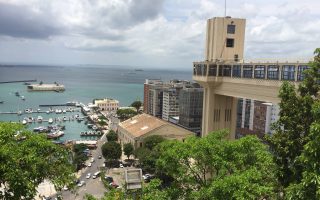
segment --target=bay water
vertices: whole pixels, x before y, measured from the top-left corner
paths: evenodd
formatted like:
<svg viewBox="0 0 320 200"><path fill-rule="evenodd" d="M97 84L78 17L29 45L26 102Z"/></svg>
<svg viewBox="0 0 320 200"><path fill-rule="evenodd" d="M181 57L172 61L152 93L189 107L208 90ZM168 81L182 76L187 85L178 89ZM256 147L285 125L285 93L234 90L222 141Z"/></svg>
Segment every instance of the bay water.
<svg viewBox="0 0 320 200"><path fill-rule="evenodd" d="M2 65L0 68L0 82L22 80L29 80L36 79L37 82L50 83L56 82L64 85L66 90L60 93L54 92L29 92L23 82L21 83L12 83L0 84L0 101L5 102L0 105L0 112L12 112L23 111L30 108L34 110L40 109L45 112L49 107L38 107L42 104L65 104L66 102L77 101L86 104L91 102L97 98L113 98L119 100L121 106L129 106L133 101L138 100L143 101L143 84L146 79L160 79L167 81L172 79L191 80L192 76L191 66L190 70L180 71L155 69L150 69L136 70L132 67L126 66L49 66L14 65ZM66 126L65 135L59 140L69 140L94 139L94 137L80 137L80 132L88 130L85 122L70 121L60 123ZM37 113L17 115L18 114L0 114L0 121L21 121L26 117L30 117L37 118L40 114L44 119L53 118L61 118L64 116L69 117L77 114L81 115L81 111L69 112L63 114L47 113ZM44 122L42 123L33 123L28 125L29 130L39 126L47 126L48 124ZM14 94L19 91L20 97ZM21 96L25 96L25 100L21 100Z"/></svg>

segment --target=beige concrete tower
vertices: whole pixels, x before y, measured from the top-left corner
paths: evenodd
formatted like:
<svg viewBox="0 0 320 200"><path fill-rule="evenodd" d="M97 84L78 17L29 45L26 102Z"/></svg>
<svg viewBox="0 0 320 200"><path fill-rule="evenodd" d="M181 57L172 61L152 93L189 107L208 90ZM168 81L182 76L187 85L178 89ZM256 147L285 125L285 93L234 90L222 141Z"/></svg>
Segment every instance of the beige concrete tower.
<svg viewBox="0 0 320 200"><path fill-rule="evenodd" d="M246 22L245 19L241 19L228 17L217 17L207 20L206 44L205 57L206 61L220 61L243 60L244 45L245 31L245 26Z"/></svg>
<svg viewBox="0 0 320 200"><path fill-rule="evenodd" d="M246 20L237 18L225 17L215 17L207 21L206 43L205 54L205 61L193 62L193 80L197 81L204 89L203 103L202 136L207 135L209 132L225 128L229 129L231 139L235 138L235 134L237 117L237 98L243 98L256 100L275 103L279 103L278 94L279 88L284 80L292 82L296 84L304 79L303 71L308 69L308 64L299 62L265 62L244 62L244 45Z"/></svg>

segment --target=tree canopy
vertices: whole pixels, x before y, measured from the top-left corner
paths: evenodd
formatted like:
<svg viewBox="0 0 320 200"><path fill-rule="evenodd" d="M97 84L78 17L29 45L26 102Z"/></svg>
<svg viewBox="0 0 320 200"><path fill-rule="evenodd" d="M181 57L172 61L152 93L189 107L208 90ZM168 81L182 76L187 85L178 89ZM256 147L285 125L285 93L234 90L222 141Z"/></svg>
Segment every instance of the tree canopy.
<svg viewBox="0 0 320 200"><path fill-rule="evenodd" d="M259 139L253 136L249 136L233 141L226 140L226 131L221 131L212 133L205 137L200 139L195 137L187 138L185 142L177 141L167 141L161 144L157 147L160 155L156 163L156 169L173 178L173 188L179 197L187 199L260 199L274 196L276 183L275 174L275 166L272 156L265 145L259 141Z"/></svg>
<svg viewBox="0 0 320 200"><path fill-rule="evenodd" d="M136 101L135 101L130 105L135 108L137 113L138 113L140 108L141 108L142 104L142 102L138 100Z"/></svg>
<svg viewBox="0 0 320 200"><path fill-rule="evenodd" d="M159 135L154 135L146 137L143 141L144 146L150 150L151 150L160 143L166 140L165 139L165 138Z"/></svg>
<svg viewBox="0 0 320 200"><path fill-rule="evenodd" d="M125 109L119 109L117 110L117 114L120 119L125 120L135 116L136 114L137 116L137 112L129 108Z"/></svg>
<svg viewBox="0 0 320 200"><path fill-rule="evenodd" d="M133 155L134 149L133 145L130 143L126 143L128 144L124 144L123 150L124 152L124 156L125 154L128 158L128 160L130 156Z"/></svg>
<svg viewBox="0 0 320 200"><path fill-rule="evenodd" d="M107 140L110 141L117 141L118 139L118 135L115 131L111 130L110 130L108 134L106 136Z"/></svg>
<svg viewBox="0 0 320 200"><path fill-rule="evenodd" d="M103 144L101 148L103 157L107 160L113 160L120 159L120 158L122 154L121 146L120 144L113 141L109 142L105 142L107 143Z"/></svg>
<svg viewBox="0 0 320 200"><path fill-rule="evenodd" d="M57 190L61 190L64 185L69 185L73 180L73 167L70 161L71 156L68 151L46 139L46 137L40 134L35 134L26 130L20 125L12 123L6 123L0 122L0 157L1 161L0 170L0 185L5 189L0 192L0 199L33 199L36 194L36 189L38 185L46 179L50 180L55 186Z"/></svg>
<svg viewBox="0 0 320 200"><path fill-rule="evenodd" d="M316 49L314 61L309 63L309 69L304 74L305 79L299 86L298 90L296 90L295 86L291 83L286 82L281 86L279 96L281 100L280 107L279 120L275 123L273 128L276 132L271 136L266 138L274 155L274 159L277 165L277 176L281 187L279 187L281 192L287 191L292 197L292 193L299 194L291 191L296 191L300 190L300 194L304 194L306 191L310 196L306 199L318 199L314 190L314 188L312 194L306 187L311 185L319 187L319 184L309 184L303 181L310 180L306 177L309 172L311 165L316 166L318 165L309 157L311 152L315 154L318 150L314 145L316 141L311 141L317 139L317 127L319 123L317 120L317 108L316 104L319 102L320 74L320 49ZM294 199L299 199L297 195Z"/></svg>

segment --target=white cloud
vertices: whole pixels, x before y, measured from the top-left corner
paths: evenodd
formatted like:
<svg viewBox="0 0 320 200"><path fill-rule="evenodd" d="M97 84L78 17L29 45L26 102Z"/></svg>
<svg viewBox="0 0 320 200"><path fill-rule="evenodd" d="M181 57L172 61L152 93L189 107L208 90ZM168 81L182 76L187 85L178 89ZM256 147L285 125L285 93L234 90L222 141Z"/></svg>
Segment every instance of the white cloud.
<svg viewBox="0 0 320 200"><path fill-rule="evenodd" d="M84 63L103 64L121 64L144 65L167 65L175 65L187 68L191 66L192 61L204 59L205 29L206 19L224 15L224 1L218 0L192 0L186 1L176 0L69 0L45 1L41 0L0 0L0 10L4 8L6 12L2 12L2 24L7 25L0 28L0 41L6 41L7 46L14 39L14 46L32 49L34 44L39 51L36 40L44 40L49 41L43 50L43 59L51 60L52 52L49 48L63 48L64 58L72 58L76 55L81 55ZM292 57L311 57L314 49L320 45L320 14L318 10L320 2L311 0L297 1L299 0L283 1L270 0L266 1L240 0L228 0L227 5L227 15L234 17L247 18L246 41L245 55L249 58ZM0 61L13 60L13 56L5 57L0 54ZM5 51L4 47L0 45L0 53ZM23 62L24 55L19 55L18 58ZM37 62L37 57L30 55Z"/></svg>

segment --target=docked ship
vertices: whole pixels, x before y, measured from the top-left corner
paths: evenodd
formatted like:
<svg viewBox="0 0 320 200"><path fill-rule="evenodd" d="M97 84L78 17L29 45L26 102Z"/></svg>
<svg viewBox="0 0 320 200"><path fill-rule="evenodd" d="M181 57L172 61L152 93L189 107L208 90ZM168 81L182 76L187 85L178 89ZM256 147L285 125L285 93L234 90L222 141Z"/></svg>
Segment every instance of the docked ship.
<svg viewBox="0 0 320 200"><path fill-rule="evenodd" d="M27 86L27 87L29 91L52 91L61 92L65 91L65 89L64 85L58 84L59 83L51 84L46 84L41 83L37 84L32 84Z"/></svg>

